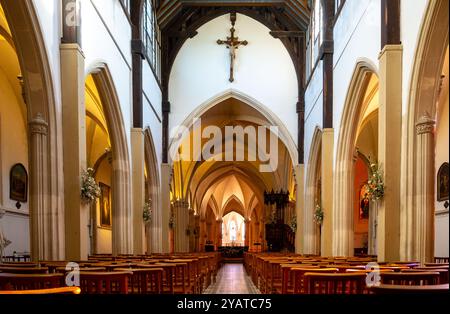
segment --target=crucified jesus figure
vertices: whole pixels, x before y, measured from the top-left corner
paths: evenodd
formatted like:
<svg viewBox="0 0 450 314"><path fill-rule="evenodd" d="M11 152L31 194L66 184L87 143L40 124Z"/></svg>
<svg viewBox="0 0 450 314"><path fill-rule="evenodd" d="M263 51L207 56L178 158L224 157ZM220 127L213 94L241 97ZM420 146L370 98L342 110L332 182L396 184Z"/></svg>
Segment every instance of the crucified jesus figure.
<svg viewBox="0 0 450 314"><path fill-rule="evenodd" d="M230 82L234 82L234 65L236 57L236 51L240 46L244 46L248 45L248 41L239 41L239 37L235 37L235 29L234 27L236 19L236 15L232 15L231 19L232 23L232 27L230 31L231 33L231 37L227 37L227 40L220 40L220 39L216 42L220 45L226 45L227 47L230 51L230 76L229 80Z"/></svg>

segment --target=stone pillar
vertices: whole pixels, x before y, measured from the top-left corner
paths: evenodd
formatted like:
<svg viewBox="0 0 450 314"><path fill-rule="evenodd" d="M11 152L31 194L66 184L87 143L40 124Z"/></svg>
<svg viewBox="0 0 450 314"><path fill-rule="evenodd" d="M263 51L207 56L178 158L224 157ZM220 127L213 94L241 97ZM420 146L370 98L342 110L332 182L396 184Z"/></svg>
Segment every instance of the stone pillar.
<svg viewBox="0 0 450 314"><path fill-rule="evenodd" d="M386 45L380 54L379 59L379 80L380 84L379 93L379 119L378 124L379 128L378 149L378 161L384 174L385 192L384 198L379 201L378 214L377 247L378 261L396 261L400 259L400 186L401 142L401 135L402 89L402 45Z"/></svg>
<svg viewBox="0 0 450 314"><path fill-rule="evenodd" d="M78 43L70 43L60 45L61 77L62 116L63 150L64 185L65 225L65 238L66 260L76 260L87 259L88 253L88 239L89 207L80 200L81 183L81 173L87 168L86 159L86 131L85 122L86 112L84 100L85 84L84 61L84 56ZM93 233L95 226L91 226Z"/></svg>
<svg viewBox="0 0 450 314"><path fill-rule="evenodd" d="M249 247L250 245L250 240L249 238L250 234L249 230L250 232L250 221L247 217L244 222L245 222L245 237L244 246L245 246Z"/></svg>
<svg viewBox="0 0 450 314"><path fill-rule="evenodd" d="M188 245L189 250L187 251L191 252L194 252L195 250L195 236L194 232L195 228L195 213L194 209L190 208L189 209L188 213L189 217L188 219L189 239L189 247Z"/></svg>
<svg viewBox="0 0 450 314"><path fill-rule="evenodd" d="M333 167L334 145L334 129L323 129L322 136L321 176L322 180L322 191L321 195L322 199L321 202L324 214L324 217L321 234L321 256L344 255L348 255L348 247L342 250L338 249L341 243L347 243L346 234L345 233L337 233L333 225L335 217L334 218L333 203Z"/></svg>
<svg viewBox="0 0 450 314"><path fill-rule="evenodd" d="M297 218L297 229L295 235L295 253L300 254L304 254L304 242L303 240L305 227L304 222L305 194L304 174L305 170L304 164L299 164L301 165L296 165L294 170L297 184L296 193L295 213Z"/></svg>
<svg viewBox="0 0 450 314"><path fill-rule="evenodd" d="M175 243L174 251L178 253L185 252L189 252L189 235L188 237L187 232L189 225L189 205L186 201L182 200L178 200L172 203L175 219L174 237Z"/></svg>
<svg viewBox="0 0 450 314"><path fill-rule="evenodd" d="M199 252L203 252L205 249L206 240L207 236L207 230L206 221L205 217L200 217L202 218L199 218L200 229L199 236Z"/></svg>
<svg viewBox="0 0 450 314"><path fill-rule="evenodd" d="M200 234L201 236L200 228L201 230L200 223L200 216L199 214L195 214L194 217L194 228L195 232L194 245L194 251L196 252L200 252L200 239L201 241Z"/></svg>
<svg viewBox="0 0 450 314"><path fill-rule="evenodd" d="M143 209L145 201L145 179L144 175L145 169L144 136L144 131L140 128L131 128L132 170L132 182L133 226L133 254L144 254L144 244L145 238L143 216Z"/></svg>
<svg viewBox="0 0 450 314"><path fill-rule="evenodd" d="M435 190L434 192L435 154L434 131L435 121L427 115L419 119L416 125L417 139L417 168L416 172L417 174L415 220L415 258L422 263L434 261L434 239L435 235L434 224L435 220L434 215L434 208L435 204L434 200Z"/></svg>
<svg viewBox="0 0 450 314"><path fill-rule="evenodd" d="M169 226L169 221L171 213L170 196L171 167L169 164L163 163L161 166L161 207L157 209L154 209L155 220L154 229L154 236L156 233L155 241L158 248L153 245L155 252L162 253L169 253L170 249Z"/></svg>
<svg viewBox="0 0 450 314"><path fill-rule="evenodd" d="M50 201L48 198L48 159L47 148L48 124L39 113L34 119L29 122L30 142L30 174L30 203L32 206L30 209L30 224L31 248L32 260L36 261L51 258L53 254L52 246L54 241L53 234L56 230L53 230L52 222L54 214L50 207Z"/></svg>
<svg viewBox="0 0 450 314"><path fill-rule="evenodd" d="M368 254L371 255L377 255L377 227L378 221L377 223L378 215L378 202L371 201L370 204L369 220L368 225Z"/></svg>
<svg viewBox="0 0 450 314"><path fill-rule="evenodd" d="M222 236L223 238L222 231L222 225L223 221L221 217L220 219L216 220L216 233L217 237L216 244L216 249L217 251L219 247L222 246Z"/></svg>

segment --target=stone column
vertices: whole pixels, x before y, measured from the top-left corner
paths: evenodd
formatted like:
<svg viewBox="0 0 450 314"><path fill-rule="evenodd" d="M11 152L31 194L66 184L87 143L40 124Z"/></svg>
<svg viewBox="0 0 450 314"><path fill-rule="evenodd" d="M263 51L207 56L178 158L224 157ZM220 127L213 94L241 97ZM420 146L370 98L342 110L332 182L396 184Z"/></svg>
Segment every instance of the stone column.
<svg viewBox="0 0 450 314"><path fill-rule="evenodd" d="M143 208L145 201L145 179L144 175L145 165L144 140L144 131L140 128L132 128L131 133L132 166L132 182L133 190L132 188L133 222L133 254L144 254L144 237Z"/></svg>
<svg viewBox="0 0 450 314"><path fill-rule="evenodd" d="M189 217L188 219L189 239L188 252L194 252L195 250L195 236L194 232L195 226L195 215L194 217L195 212L194 209L190 208L189 209L188 213Z"/></svg>
<svg viewBox="0 0 450 314"><path fill-rule="evenodd" d="M175 222L174 235L175 245L174 249L176 253L183 252L189 252L189 237L187 234L189 223L189 205L186 201L182 200L178 200L172 203L175 218Z"/></svg>
<svg viewBox="0 0 450 314"><path fill-rule="evenodd" d="M323 129L322 136L321 176L322 180L322 185L321 202L324 214L324 217L321 234L321 256L344 255L349 255L348 247L341 245L348 242L347 236L345 232L341 232L340 228L336 228L334 225L335 220L333 208L333 167L334 145L334 129Z"/></svg>
<svg viewBox="0 0 450 314"><path fill-rule="evenodd" d="M250 243L249 234L250 236L249 230L250 226L250 222L248 218L247 218L244 220L245 224L245 237L244 246L245 246L249 247Z"/></svg>
<svg viewBox="0 0 450 314"><path fill-rule="evenodd" d="M154 210L155 219L154 230L154 236L157 235L155 238L156 243L153 243L159 246L157 248L153 245L154 252L163 253L168 253L170 250L169 223L171 213L170 196L171 168L170 164L163 163L161 166L161 207Z"/></svg>
<svg viewBox="0 0 450 314"><path fill-rule="evenodd" d="M434 238L435 234L434 225L434 208L435 204L434 199L434 192L435 154L434 131L435 121L427 115L420 117L416 125L417 139L417 167L416 196L415 221L415 259L423 263L434 261Z"/></svg>
<svg viewBox="0 0 450 314"><path fill-rule="evenodd" d="M304 240L303 242L305 226L304 218L305 198L305 194L304 175L305 169L304 164L300 164L295 166L295 175L297 184L296 193L295 213L297 218L297 230L295 234L295 253L300 254L304 254Z"/></svg>
<svg viewBox="0 0 450 314"><path fill-rule="evenodd" d="M86 155L86 129L85 122L86 112L84 98L85 87L84 56L78 43L69 43L60 45L61 79L63 83L61 87L62 107L62 125L63 141L64 193L65 215L65 238L66 260L75 260L86 259L88 254L88 237L89 207L80 200L81 180L81 173L87 168ZM95 232L95 226L91 226L93 232Z"/></svg>
<svg viewBox="0 0 450 314"><path fill-rule="evenodd" d="M379 91L378 152L378 161L384 174L385 192L384 198L379 201L378 214L377 247L378 261L398 261L400 258L400 179L401 149L402 75L402 45L385 45L379 57Z"/></svg>
<svg viewBox="0 0 450 314"><path fill-rule="evenodd" d="M53 215L52 210L49 206L50 202L48 198L48 152L47 148L48 124L39 113L34 119L29 122L30 142L30 180L30 203L32 207L30 209L30 218L31 254L34 261L52 258L52 244L55 240L53 237L54 230L52 225Z"/></svg>
<svg viewBox="0 0 450 314"><path fill-rule="evenodd" d="M223 238L222 231L222 225L223 221L221 217L220 219L216 220L216 232L217 237L216 244L216 249L218 250L219 247L222 246L222 236Z"/></svg>
<svg viewBox="0 0 450 314"><path fill-rule="evenodd" d="M369 220L368 225L368 254L371 255L376 255L377 253L377 227L378 221L377 223L378 215L378 202L371 201L370 204Z"/></svg>
<svg viewBox="0 0 450 314"><path fill-rule="evenodd" d="M199 246L199 251L204 253L205 247L207 236L207 228L206 221L205 217L201 217L199 221L200 225L200 229Z"/></svg>

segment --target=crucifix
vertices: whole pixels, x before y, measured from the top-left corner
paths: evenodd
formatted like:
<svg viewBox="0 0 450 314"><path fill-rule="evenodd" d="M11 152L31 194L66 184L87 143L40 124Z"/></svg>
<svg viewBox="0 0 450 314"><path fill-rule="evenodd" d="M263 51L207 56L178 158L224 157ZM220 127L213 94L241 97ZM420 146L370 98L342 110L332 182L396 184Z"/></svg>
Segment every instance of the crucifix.
<svg viewBox="0 0 450 314"><path fill-rule="evenodd" d="M230 51L230 76L229 80L230 82L234 82L234 64L236 57L236 51L240 46L244 46L248 45L248 41L239 41L239 37L235 37L235 28L234 28L236 21L236 13L231 13L231 19L232 27L230 31L231 33L231 37L227 37L227 40L220 40L220 39L216 42L220 45L226 45L227 47Z"/></svg>

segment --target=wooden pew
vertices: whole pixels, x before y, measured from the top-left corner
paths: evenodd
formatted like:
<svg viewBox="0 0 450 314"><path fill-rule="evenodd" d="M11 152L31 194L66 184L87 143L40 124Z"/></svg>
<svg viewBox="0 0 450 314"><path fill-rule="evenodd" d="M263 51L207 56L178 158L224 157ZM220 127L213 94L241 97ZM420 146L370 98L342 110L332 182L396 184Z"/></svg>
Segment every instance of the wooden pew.
<svg viewBox="0 0 450 314"><path fill-rule="evenodd" d="M400 285L380 284L382 285L371 287L370 291L375 294L423 294L427 293L432 294L449 294L449 284L435 285L423 285L419 286L415 285Z"/></svg>
<svg viewBox="0 0 450 314"><path fill-rule="evenodd" d="M304 278L306 285L306 294L361 294L368 293L365 285L366 274L362 273L320 273L308 272L304 274Z"/></svg>
<svg viewBox="0 0 450 314"><path fill-rule="evenodd" d="M56 288L64 286L64 274L20 274L4 273L0 273L0 290L30 290L41 289Z"/></svg>
<svg viewBox="0 0 450 314"><path fill-rule="evenodd" d="M437 272L394 272L392 273L381 273L381 284L407 285L434 285L438 283L440 274Z"/></svg>
<svg viewBox="0 0 450 314"><path fill-rule="evenodd" d="M129 271L115 272L84 272L80 271L80 287L83 294L111 294L115 293L120 294L128 294L128 285L130 278L133 274L133 273Z"/></svg>

